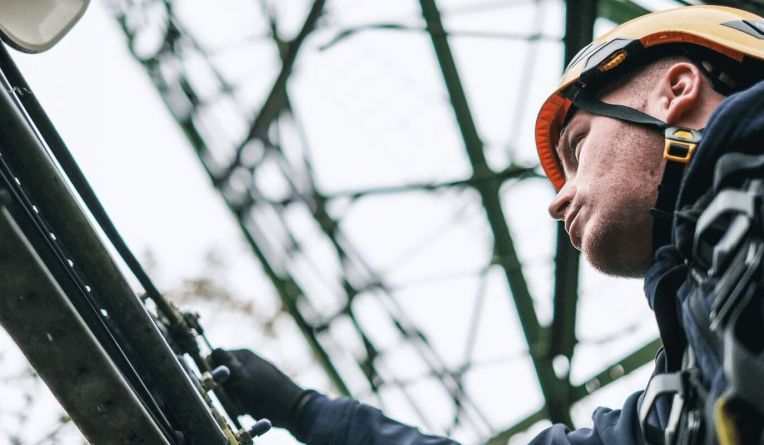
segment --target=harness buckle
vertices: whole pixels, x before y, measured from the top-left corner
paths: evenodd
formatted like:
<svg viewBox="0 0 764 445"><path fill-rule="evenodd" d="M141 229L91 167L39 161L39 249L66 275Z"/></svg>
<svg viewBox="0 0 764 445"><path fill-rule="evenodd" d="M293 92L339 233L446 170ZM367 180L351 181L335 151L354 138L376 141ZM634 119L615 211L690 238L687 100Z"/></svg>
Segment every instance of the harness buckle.
<svg viewBox="0 0 764 445"><path fill-rule="evenodd" d="M680 127L668 127L664 133L665 143L664 147L663 158L667 160L685 164L689 163L702 137L701 131Z"/></svg>
<svg viewBox="0 0 764 445"><path fill-rule="evenodd" d="M678 396L678 400L674 400L672 406L679 402L680 406L680 411L684 406L684 399L687 393L685 382L681 372L661 374L654 375L650 380L646 389L643 394L643 398L639 410L639 422L647 444L654 445L661 444L665 445L665 431L661 431L650 427L648 420L650 414L654 409L659 396L667 395ZM674 416L671 416L673 421Z"/></svg>
<svg viewBox="0 0 764 445"><path fill-rule="evenodd" d="M699 443L702 425L702 412L698 412L698 406L703 406L706 397L700 382L699 370L693 367L689 367L677 372L653 375L644 393L639 411L639 421L646 443L652 445L685 445ZM657 408L658 397L671 396L672 400L666 424L663 430L649 424L648 419Z"/></svg>

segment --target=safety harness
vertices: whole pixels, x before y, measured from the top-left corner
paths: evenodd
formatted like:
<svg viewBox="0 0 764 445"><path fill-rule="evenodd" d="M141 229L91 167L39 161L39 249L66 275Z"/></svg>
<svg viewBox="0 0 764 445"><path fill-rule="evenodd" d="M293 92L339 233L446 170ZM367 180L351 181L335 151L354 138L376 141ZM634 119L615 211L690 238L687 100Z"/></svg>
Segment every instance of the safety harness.
<svg viewBox="0 0 764 445"><path fill-rule="evenodd" d="M761 296L764 292L764 183L764 156L733 152L724 155L716 163L712 188L692 204L677 210L676 215L678 237L673 242L688 269L687 283L678 290L677 299L685 316L682 321L684 331L695 341L687 343L680 370L654 375L645 391L640 411L640 421L648 444L680 445L699 444L743 445L764 443L764 344L764 307ZM657 408L657 400L662 397L672 397L671 413L666 428L661 431L651 430L647 419Z"/></svg>
<svg viewBox="0 0 764 445"><path fill-rule="evenodd" d="M691 224L692 239L675 241L689 268L689 278L695 285L695 291L678 299L707 348L698 352L687 342L680 369L676 372L659 373L652 378L644 394L639 415L640 425L648 444L672 445L709 444L736 445L764 443L764 382L760 378L764 373L764 309L759 296L764 290L764 181L755 180L735 185L736 177L764 176L764 156L748 156L734 153L723 156L717 164L714 189L690 208L679 211L675 207L684 173L702 138L702 130L673 126L631 107L605 103L585 88L571 88L567 96L578 109L663 131L665 141L662 155L666 162L655 207L650 210L654 218L653 249L672 243L671 232L675 224ZM648 421L660 398L671 398L670 410L665 428L656 430ZM709 354L721 365L709 372ZM710 382L703 379L703 373L717 376Z"/></svg>

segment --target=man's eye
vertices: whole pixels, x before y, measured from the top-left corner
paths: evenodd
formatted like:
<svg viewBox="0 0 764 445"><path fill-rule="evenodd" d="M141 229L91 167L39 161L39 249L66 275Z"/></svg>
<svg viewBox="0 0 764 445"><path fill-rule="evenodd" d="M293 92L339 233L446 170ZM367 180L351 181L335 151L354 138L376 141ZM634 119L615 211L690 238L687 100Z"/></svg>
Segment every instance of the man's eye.
<svg viewBox="0 0 764 445"><path fill-rule="evenodd" d="M572 156L574 160L578 161L579 159L579 154L580 150L579 149L581 142L584 138L584 134L580 134L573 137L572 142L570 146Z"/></svg>

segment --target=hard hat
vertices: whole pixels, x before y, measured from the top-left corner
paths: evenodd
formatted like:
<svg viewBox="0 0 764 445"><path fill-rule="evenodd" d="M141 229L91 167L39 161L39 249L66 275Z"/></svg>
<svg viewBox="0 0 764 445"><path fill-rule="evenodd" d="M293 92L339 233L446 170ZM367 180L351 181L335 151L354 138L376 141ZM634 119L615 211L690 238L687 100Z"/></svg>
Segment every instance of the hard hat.
<svg viewBox="0 0 764 445"><path fill-rule="evenodd" d="M561 130L571 109L578 105L577 96L581 96L581 107L593 112L641 124L652 125L665 130L669 125L629 107L606 104L593 98L591 92L634 67L643 65L663 54L676 53L688 55L697 62L701 61L692 55L701 54L702 60L709 56L725 66L740 65L736 71L748 77L748 84L764 77L764 19L752 13L729 7L703 5L686 7L647 14L620 25L583 48L572 60L564 72L558 86L543 104L537 118L535 133L537 148L542 168L558 191L565 184L565 177L555 150ZM716 89L727 89L723 79L729 75L716 68L710 71L704 68ZM674 139L681 141L685 135L680 131ZM668 141L664 157L670 160ZM588 106L598 108L593 111Z"/></svg>

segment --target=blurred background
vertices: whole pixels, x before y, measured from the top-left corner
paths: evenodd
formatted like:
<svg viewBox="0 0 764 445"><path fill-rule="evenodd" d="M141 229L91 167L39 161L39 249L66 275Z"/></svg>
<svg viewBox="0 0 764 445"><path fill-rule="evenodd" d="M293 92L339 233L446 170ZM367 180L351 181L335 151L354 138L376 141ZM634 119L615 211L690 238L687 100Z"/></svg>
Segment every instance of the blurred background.
<svg viewBox="0 0 764 445"><path fill-rule="evenodd" d="M271 360L302 385L338 396L348 395L383 409L389 416L466 444L524 443L553 421L586 427L595 406L618 408L628 394L645 386L657 348L657 332L639 280L612 279L592 271L571 247L564 232L545 212L554 192L537 167L533 134L536 111L558 80L566 61L594 37L619 23L649 11L679 6L675 1L585 0L325 0L230 0L225 2L153 0L95 0L82 20L60 44L42 55L14 54L14 58L71 149L118 228L166 294L180 306L197 311L212 343L225 348L250 348ZM0 335L0 444L79 444L83 439L9 338ZM294 444L290 434L274 430L258 440L259 444ZM761 4L737 0L724 2L761 12Z"/></svg>

